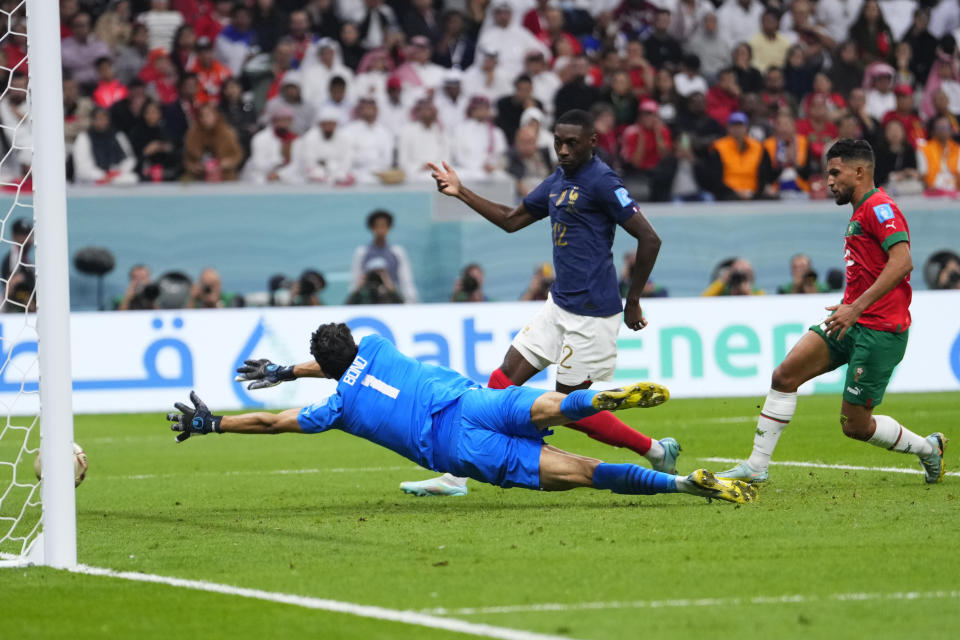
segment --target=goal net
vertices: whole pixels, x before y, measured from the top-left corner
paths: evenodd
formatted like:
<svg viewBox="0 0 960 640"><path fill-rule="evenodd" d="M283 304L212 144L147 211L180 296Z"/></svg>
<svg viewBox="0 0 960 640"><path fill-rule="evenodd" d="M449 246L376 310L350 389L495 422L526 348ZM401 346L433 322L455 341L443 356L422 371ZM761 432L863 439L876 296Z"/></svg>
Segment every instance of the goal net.
<svg viewBox="0 0 960 640"><path fill-rule="evenodd" d="M62 97L60 63L58 2L50 0L14 0L0 3L0 313L0 563L6 565L32 562L64 567L75 564L75 511L73 499L72 420L69 363L69 296L67 288ZM43 443L44 481L42 485L34 473L34 463ZM58 359L62 366L51 367Z"/></svg>

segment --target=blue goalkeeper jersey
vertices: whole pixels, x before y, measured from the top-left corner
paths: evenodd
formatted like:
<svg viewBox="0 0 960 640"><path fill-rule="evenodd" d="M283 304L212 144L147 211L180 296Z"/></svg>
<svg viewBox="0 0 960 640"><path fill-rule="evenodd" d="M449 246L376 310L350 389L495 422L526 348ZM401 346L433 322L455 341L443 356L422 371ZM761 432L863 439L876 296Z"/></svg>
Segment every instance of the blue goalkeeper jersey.
<svg viewBox="0 0 960 640"><path fill-rule="evenodd" d="M621 224L640 211L617 174L595 155L569 178L560 167L524 198L523 203L526 210L538 218L550 217L552 225L553 255L556 277L551 289L552 300L561 308L578 315L601 317L611 316L623 310L616 269L613 263L612 246L617 224Z"/></svg>
<svg viewBox="0 0 960 640"><path fill-rule="evenodd" d="M436 435L433 431L433 415L457 401L468 389L481 386L449 368L424 364L399 352L391 342L379 336L372 335L361 339L356 358L340 379L334 394L300 411L298 421L300 428L306 433L317 433L336 428L384 446L426 468L434 469L434 452Z"/></svg>

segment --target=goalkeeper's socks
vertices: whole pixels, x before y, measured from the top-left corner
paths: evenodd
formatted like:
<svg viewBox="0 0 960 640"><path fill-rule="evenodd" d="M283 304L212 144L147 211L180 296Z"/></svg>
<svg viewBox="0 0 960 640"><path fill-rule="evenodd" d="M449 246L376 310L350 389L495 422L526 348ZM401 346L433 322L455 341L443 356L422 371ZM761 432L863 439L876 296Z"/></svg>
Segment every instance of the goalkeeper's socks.
<svg viewBox="0 0 960 640"><path fill-rule="evenodd" d="M674 493L678 491L677 484L677 476L656 471L631 464L619 464L601 463L596 468L593 475L593 486L598 489L607 489L614 493L636 495L650 495L662 493Z"/></svg>
<svg viewBox="0 0 960 640"><path fill-rule="evenodd" d="M591 438L612 446L627 448L645 457L652 462L658 462L663 459L664 452L662 446L656 441L626 424L609 411L604 411L578 420L565 426L583 432ZM561 411L566 412L561 403Z"/></svg>
<svg viewBox="0 0 960 640"><path fill-rule="evenodd" d="M592 400L600 391L588 389L580 389L570 392L561 402L560 409L562 413L573 421L577 421L597 414L601 411L597 409L592 405Z"/></svg>
<svg viewBox="0 0 960 640"><path fill-rule="evenodd" d="M794 415L797 402L797 392L788 393L770 389L768 393L759 418L756 429L753 450L747 462L750 467L757 471L767 470L771 456L782 432Z"/></svg>
<svg viewBox="0 0 960 640"><path fill-rule="evenodd" d="M926 457L933 453L933 446L929 441L899 424L895 419L884 415L874 415L876 425L875 432L868 441L870 444L890 450L905 453L911 453L922 457Z"/></svg>

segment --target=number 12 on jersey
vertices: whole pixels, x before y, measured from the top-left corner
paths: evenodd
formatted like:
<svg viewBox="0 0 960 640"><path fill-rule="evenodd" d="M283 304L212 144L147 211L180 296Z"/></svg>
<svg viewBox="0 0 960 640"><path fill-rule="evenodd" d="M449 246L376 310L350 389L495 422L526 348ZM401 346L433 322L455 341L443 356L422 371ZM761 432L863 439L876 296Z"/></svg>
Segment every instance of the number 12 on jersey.
<svg viewBox="0 0 960 640"><path fill-rule="evenodd" d="M553 240L554 245L560 247L567 246L567 242L564 236L568 228L562 223L556 222L552 224Z"/></svg>

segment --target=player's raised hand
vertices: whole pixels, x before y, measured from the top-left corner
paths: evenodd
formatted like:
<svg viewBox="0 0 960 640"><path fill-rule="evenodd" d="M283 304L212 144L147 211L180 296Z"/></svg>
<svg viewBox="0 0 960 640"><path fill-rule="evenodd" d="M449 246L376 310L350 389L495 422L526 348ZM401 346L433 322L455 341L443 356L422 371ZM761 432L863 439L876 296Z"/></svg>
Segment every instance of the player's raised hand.
<svg viewBox="0 0 960 640"><path fill-rule="evenodd" d="M246 389L253 390L275 386L285 381L293 381L295 377L292 366L281 366L273 363L267 359L245 360L243 366L237 368L235 382L251 381Z"/></svg>
<svg viewBox="0 0 960 640"><path fill-rule="evenodd" d="M641 305L637 302L631 304L628 300L624 310L624 322L626 326L635 331L641 330L647 326L647 322L643 315Z"/></svg>
<svg viewBox="0 0 960 640"><path fill-rule="evenodd" d="M176 438L177 443L182 442L192 435L205 435L211 432L221 433L220 424L224 416L215 416L195 392L191 391L190 398L193 408L179 402L174 405L179 413L167 413L167 420L171 422L171 430L179 432Z"/></svg>
<svg viewBox="0 0 960 640"><path fill-rule="evenodd" d="M432 172L431 175L436 181L438 190L446 195L452 196L456 196L460 194L461 183L459 177L453 169L444 161L441 167L433 163L427 163Z"/></svg>

